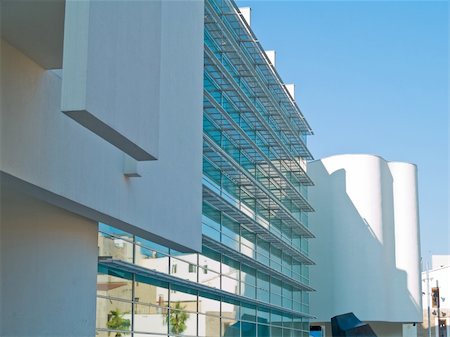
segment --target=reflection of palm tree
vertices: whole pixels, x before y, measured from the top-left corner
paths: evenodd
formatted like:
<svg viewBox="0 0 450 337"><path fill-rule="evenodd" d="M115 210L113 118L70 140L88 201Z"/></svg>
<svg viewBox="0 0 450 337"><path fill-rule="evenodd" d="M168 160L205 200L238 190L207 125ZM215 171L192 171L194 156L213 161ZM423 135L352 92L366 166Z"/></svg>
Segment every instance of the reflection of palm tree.
<svg viewBox="0 0 450 337"><path fill-rule="evenodd" d="M108 315L107 327L110 329L117 330L129 330L130 324L130 320L128 319L122 318L125 313L121 313L119 309L115 309L117 310L111 310ZM117 332L114 337L121 337L123 333ZM108 333L108 337L109 335L111 333ZM124 333L127 334L129 333Z"/></svg>
<svg viewBox="0 0 450 337"><path fill-rule="evenodd" d="M181 334L185 331L187 327L186 322L190 315L185 310L184 311L185 307L180 304L180 302L176 302L173 308L170 309L168 320L169 320L170 328L171 333L177 334ZM165 315L163 316L164 322L166 322L167 316Z"/></svg>

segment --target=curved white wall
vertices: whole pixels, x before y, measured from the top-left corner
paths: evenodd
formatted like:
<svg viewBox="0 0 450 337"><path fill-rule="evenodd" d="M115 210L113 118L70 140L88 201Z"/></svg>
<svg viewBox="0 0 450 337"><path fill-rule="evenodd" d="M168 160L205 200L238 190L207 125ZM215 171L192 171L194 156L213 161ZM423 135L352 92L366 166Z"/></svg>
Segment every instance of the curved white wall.
<svg viewBox="0 0 450 337"><path fill-rule="evenodd" d="M309 163L308 172L316 186L310 189L309 199L316 212L310 216L310 225L317 238L310 243L311 256L318 264L311 269L311 283L317 291L311 294L311 313L318 317L317 321L329 321L331 317L348 312L353 312L364 321L416 322L421 320L420 302L418 213L416 167L412 164L400 163L389 163L377 156L369 155L339 155Z"/></svg>
<svg viewBox="0 0 450 337"><path fill-rule="evenodd" d="M421 303L421 272L419 263L420 259L420 252L418 248L420 245L418 202L417 177L417 170L416 166L408 163L394 162L389 162L389 168L394 180L393 188L394 202L396 257L396 266L401 270L407 271L407 286L415 302ZM410 307L405 307L405 315L407 311ZM415 314L415 311L411 311L411 315Z"/></svg>

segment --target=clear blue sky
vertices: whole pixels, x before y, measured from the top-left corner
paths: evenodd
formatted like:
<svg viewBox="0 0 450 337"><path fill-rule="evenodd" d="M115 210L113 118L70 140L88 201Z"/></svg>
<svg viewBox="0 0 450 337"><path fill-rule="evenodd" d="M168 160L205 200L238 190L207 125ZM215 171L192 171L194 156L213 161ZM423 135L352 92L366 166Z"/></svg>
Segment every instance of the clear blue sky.
<svg viewBox="0 0 450 337"><path fill-rule="evenodd" d="M285 83L296 83L296 100L315 132L309 140L310 149L316 158L342 153L368 153L380 155L388 160L412 162L418 164L422 255L427 260L430 254L450 254L449 207L449 168L448 164L449 148L449 79L448 56L449 6L447 2L391 1L238 1L238 6L252 6L252 28L266 50L274 49L277 53L277 68Z"/></svg>

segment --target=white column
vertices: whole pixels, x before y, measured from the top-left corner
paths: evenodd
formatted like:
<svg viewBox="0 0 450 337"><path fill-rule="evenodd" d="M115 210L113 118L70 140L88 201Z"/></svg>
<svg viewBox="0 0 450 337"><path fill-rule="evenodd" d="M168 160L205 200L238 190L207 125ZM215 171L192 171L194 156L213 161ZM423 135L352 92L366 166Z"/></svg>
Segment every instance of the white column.
<svg viewBox="0 0 450 337"><path fill-rule="evenodd" d="M412 322L420 322L422 319L422 299L420 263L420 245L419 212L417 182L417 167L411 163L394 162L390 162L389 166L393 179L393 192L395 223L395 245L396 267L400 270L406 271L406 287L409 295L408 302L414 302L414 307L405 305L400 318L409 317L409 318L416 317ZM405 286L405 280L399 282Z"/></svg>
<svg viewBox="0 0 450 337"><path fill-rule="evenodd" d="M82 337L95 336L97 253L97 223L16 192L5 192L2 188L0 237L1 277L0 304L1 308L0 335L4 337L17 336L59 336Z"/></svg>

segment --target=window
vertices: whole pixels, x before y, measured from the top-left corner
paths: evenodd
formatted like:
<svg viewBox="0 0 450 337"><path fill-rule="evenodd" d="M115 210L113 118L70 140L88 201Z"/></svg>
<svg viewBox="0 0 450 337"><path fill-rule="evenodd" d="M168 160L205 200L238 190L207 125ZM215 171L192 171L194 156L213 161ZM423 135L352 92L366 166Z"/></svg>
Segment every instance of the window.
<svg viewBox="0 0 450 337"><path fill-rule="evenodd" d="M173 264L171 268L171 273L173 274L177 273L177 264Z"/></svg>
<svg viewBox="0 0 450 337"><path fill-rule="evenodd" d="M206 274L208 273L208 265L204 265L203 268L203 273Z"/></svg>
<svg viewBox="0 0 450 337"><path fill-rule="evenodd" d="M197 266L194 264L189 264L189 273L196 273L197 271Z"/></svg>

